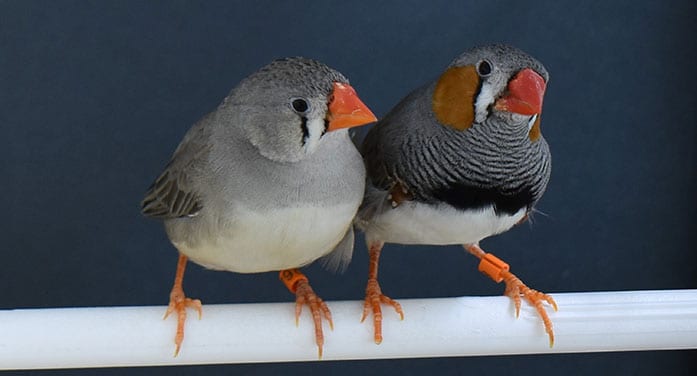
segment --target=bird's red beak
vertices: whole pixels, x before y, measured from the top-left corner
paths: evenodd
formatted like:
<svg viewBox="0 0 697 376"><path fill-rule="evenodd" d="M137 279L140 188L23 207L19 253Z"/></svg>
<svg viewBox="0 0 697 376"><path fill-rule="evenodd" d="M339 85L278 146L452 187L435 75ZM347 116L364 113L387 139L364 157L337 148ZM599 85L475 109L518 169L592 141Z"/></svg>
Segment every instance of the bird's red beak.
<svg viewBox="0 0 697 376"><path fill-rule="evenodd" d="M527 68L517 73L515 77L508 83L508 90L507 94L497 100L494 107L498 110L511 112L523 115L532 115L541 113L542 104L546 86L544 79L537 73L531 69Z"/></svg>
<svg viewBox="0 0 697 376"><path fill-rule="evenodd" d="M370 123L375 122L377 119L371 111L358 97L355 91L350 85L337 82L335 82L329 106L329 110L327 115L327 119L329 123L327 130L330 131L364 125Z"/></svg>

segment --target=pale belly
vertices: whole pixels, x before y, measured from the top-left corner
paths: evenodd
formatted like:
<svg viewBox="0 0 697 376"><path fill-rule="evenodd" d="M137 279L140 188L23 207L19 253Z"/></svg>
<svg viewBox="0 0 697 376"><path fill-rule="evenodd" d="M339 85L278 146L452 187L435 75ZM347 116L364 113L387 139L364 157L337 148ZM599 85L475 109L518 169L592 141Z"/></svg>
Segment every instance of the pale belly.
<svg viewBox="0 0 697 376"><path fill-rule="evenodd" d="M452 244L473 244L485 238L508 230L524 217L526 211L524 207L513 215L497 216L492 206L478 210L465 211L457 210L447 205L436 206L415 202L405 202L393 209L387 209L382 213L373 218L365 229L367 242L381 241L387 243L447 245Z"/></svg>
<svg viewBox="0 0 697 376"><path fill-rule="evenodd" d="M208 233L215 234L193 242L174 242L175 247L193 261L210 269L223 270L244 273L250 273L282 270L304 266L332 251L344 236L349 227L357 209L357 205L339 205L330 207L300 207L276 209L268 212L251 211L240 208L235 209L235 218L217 221L215 230Z"/></svg>

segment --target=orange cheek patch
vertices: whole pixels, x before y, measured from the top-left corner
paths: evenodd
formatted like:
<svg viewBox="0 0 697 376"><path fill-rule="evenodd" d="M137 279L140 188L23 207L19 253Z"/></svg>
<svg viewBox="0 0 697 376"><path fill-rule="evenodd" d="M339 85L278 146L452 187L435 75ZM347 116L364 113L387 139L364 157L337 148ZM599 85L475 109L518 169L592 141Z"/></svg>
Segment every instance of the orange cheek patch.
<svg viewBox="0 0 697 376"><path fill-rule="evenodd" d="M433 96L432 105L433 111L437 119L440 123L461 131L465 130L471 127L474 120L474 102L480 83L480 79L474 66L451 67L441 75L436 85Z"/></svg>
<svg viewBox="0 0 697 376"><path fill-rule="evenodd" d="M533 142L537 141L540 138L541 134L540 122L541 120L541 115L538 115L538 116L534 123L529 132L529 139Z"/></svg>

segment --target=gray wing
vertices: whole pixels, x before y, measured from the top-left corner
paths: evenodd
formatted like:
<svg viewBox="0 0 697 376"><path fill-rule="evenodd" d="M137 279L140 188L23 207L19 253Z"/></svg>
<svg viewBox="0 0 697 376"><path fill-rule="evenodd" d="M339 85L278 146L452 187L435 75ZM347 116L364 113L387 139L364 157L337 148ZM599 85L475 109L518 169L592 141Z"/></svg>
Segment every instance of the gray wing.
<svg viewBox="0 0 697 376"><path fill-rule="evenodd" d="M359 149L364 160L368 183L380 188L387 189L392 178L388 175L387 165L385 163L384 146L380 144L380 140L385 136L383 135L386 119L381 119L376 125L371 128L365 137Z"/></svg>
<svg viewBox="0 0 697 376"><path fill-rule="evenodd" d="M209 146L206 145L207 131L204 118L189 131L182 141L165 169L149 188L141 204L141 212L146 216L161 219L167 219L196 216L202 207L200 197L194 186L192 179L197 175L209 152Z"/></svg>
<svg viewBox="0 0 697 376"><path fill-rule="evenodd" d="M359 150L364 158L368 180L376 189L389 190L395 182L405 183L397 174L397 165L408 156L404 154L405 144L410 142L409 138L415 136L423 139L423 130L417 127L418 123L432 121L429 117L430 109L430 103L428 91L432 84L427 84L410 93L404 98L383 118L378 121L368 132Z"/></svg>
<svg viewBox="0 0 697 376"><path fill-rule="evenodd" d="M149 188L141 204L142 214L149 217L161 219L166 219L177 218L187 216L195 216L201 208L199 198L193 190L187 188L188 185L186 173L180 169L173 168L171 162L162 173Z"/></svg>
<svg viewBox="0 0 697 376"><path fill-rule="evenodd" d="M350 226L348 230L342 239L330 253L324 256L320 260L324 268L332 272L337 272L343 273L347 268L351 261L354 247L354 233L353 226Z"/></svg>
<svg viewBox="0 0 697 376"><path fill-rule="evenodd" d="M366 136L359 150L363 157L366 169L366 174L367 178L365 186L364 198L356 216L354 222L359 229L364 230L372 218L391 208L390 202L388 199L390 189L399 179L392 172L390 167L386 162L387 157L395 160L399 157L394 154L394 148L389 148L384 142L385 138L392 137L387 132L397 127L391 127L391 123L390 113L385 118L381 119L376 125L372 127Z"/></svg>
<svg viewBox="0 0 697 376"><path fill-rule="evenodd" d="M400 168L411 155L405 155L405 150L411 150L416 146L405 146L411 142L409 137L423 138L422 130L417 127L419 123L430 121L430 89L433 83L429 83L413 91L404 98L382 119L370 129L361 146L360 150L365 162L367 178L364 199L354 222L359 229L365 229L368 224L375 216L393 208L390 198L393 193L401 193L402 199L394 199L398 203L405 198L413 197L412 189L401 175L405 175L410 171L408 167ZM396 187L400 190L393 191Z"/></svg>

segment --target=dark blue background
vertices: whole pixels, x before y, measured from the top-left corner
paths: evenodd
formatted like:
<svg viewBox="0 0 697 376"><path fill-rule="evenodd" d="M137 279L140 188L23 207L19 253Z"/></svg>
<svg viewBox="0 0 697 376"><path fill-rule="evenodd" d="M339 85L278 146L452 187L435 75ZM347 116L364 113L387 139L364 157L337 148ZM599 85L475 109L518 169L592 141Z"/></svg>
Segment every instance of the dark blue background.
<svg viewBox="0 0 697 376"><path fill-rule="evenodd" d="M381 117L409 90L435 77L462 50L485 42L506 42L524 49L542 61L551 73L543 114L543 132L553 151L552 179L533 225L520 227L481 244L504 259L530 286L548 292L697 288L695 234L697 134L695 1L629 1L610 4L548 1L535 3L492 1L456 5L437 1L362 2L256 1L240 2L0 1L0 148L2 261L0 265L1 308L167 304L177 256L159 223L140 216L139 200L191 124L213 109L239 80L276 57L303 55L321 60L346 74L365 102ZM166 374L268 374L310 372L339 374L564 374L687 374L694 351L400 360L99 370L107 375ZM477 261L457 247L391 247L384 250L380 271L383 290L394 298L500 294L503 288L476 272ZM207 271L192 265L184 281L187 293L208 303L292 301L292 297L273 274L245 275ZM352 265L344 275L333 275L314 265L306 269L316 291L327 300L361 300L367 271L367 251L360 238ZM55 374L91 374L95 371L55 371Z"/></svg>

